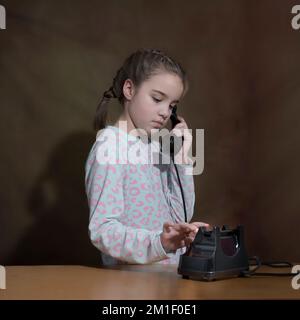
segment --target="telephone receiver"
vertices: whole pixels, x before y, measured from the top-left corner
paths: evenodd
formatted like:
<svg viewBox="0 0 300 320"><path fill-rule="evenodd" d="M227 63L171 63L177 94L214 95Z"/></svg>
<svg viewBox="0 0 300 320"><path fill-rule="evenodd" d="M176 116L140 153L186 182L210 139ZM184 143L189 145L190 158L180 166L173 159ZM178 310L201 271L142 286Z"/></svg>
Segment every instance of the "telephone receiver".
<svg viewBox="0 0 300 320"><path fill-rule="evenodd" d="M178 137L174 135L171 135L170 138L170 155L174 160L174 156L175 150L176 152L176 153L181 149L184 138L182 135L182 137ZM178 107L174 106L170 117L171 125L171 129L173 129L180 121L177 116L177 108ZM160 150L162 153L162 143L160 140ZM174 141L176 138L176 150L175 149L175 145ZM181 141L181 144L178 142Z"/></svg>
<svg viewBox="0 0 300 320"><path fill-rule="evenodd" d="M177 143L176 144L177 149L178 149L176 153L179 151L182 146L183 140L184 142L184 137L179 137L175 136L175 137L171 135L170 140L170 153L173 157L175 152L174 147L174 139L176 139L176 142L179 138L181 140L181 144ZM171 125L172 129L180 122L177 116L177 106L174 106L172 110L172 113L170 117L171 123Z"/></svg>
<svg viewBox="0 0 300 320"><path fill-rule="evenodd" d="M171 114L170 118L172 125L172 129L180 122L177 117L177 108L175 105L172 110L172 114Z"/></svg>

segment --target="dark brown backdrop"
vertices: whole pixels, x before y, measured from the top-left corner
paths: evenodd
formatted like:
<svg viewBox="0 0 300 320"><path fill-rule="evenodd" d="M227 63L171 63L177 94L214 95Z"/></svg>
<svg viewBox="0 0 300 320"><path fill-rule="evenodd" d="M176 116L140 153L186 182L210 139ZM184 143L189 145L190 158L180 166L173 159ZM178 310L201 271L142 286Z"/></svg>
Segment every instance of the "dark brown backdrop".
<svg viewBox="0 0 300 320"><path fill-rule="evenodd" d="M192 129L205 128L205 167L202 175L195 176L196 190L195 220L207 221L213 224L245 225L249 254L256 254L265 259L288 259L299 262L299 207L300 113L299 108L300 88L300 32L291 28L291 8L297 1L278 0L174 1L120 1L13 1L0 1L7 9L7 29L0 32L1 165L0 214L0 264L99 264L98 252L90 244L87 233L88 213L84 190L84 161L95 137L91 125L98 98L110 85L115 72L126 56L139 47L156 47L167 51L184 65L188 71L191 85L189 93L179 107L179 114L183 115ZM110 118L114 119L120 110L118 105L112 104Z"/></svg>

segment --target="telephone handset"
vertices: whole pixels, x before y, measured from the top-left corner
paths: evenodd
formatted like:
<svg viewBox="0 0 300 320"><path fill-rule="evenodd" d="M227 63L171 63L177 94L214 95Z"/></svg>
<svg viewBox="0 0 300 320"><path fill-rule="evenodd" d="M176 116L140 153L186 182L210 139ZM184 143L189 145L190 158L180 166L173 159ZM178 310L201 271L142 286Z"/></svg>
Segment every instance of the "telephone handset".
<svg viewBox="0 0 300 320"><path fill-rule="evenodd" d="M176 153L178 152L182 145L184 139L183 135L182 137L179 137L171 135L170 140L170 153L173 157L174 155L174 139L180 139L182 143L181 142L180 147L177 147ZM172 129L179 123L180 123L179 119L177 117L177 108L175 105L172 110L172 113L170 117L171 122L172 126L171 124ZM179 143L175 145L179 145Z"/></svg>
<svg viewBox="0 0 300 320"><path fill-rule="evenodd" d="M172 113L170 117L170 118L172 125L172 129L180 122L177 117L177 106L174 106L172 109Z"/></svg>

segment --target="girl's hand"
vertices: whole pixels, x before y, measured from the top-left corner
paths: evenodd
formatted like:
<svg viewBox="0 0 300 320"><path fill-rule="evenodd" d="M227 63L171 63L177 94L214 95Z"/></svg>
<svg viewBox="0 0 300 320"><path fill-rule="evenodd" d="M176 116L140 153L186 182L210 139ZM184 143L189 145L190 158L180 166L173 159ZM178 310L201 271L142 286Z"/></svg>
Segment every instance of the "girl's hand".
<svg viewBox="0 0 300 320"><path fill-rule="evenodd" d="M198 228L202 227L206 227L206 229L209 229L210 225L208 223L202 222L192 222L189 224L192 224L196 226Z"/></svg>
<svg viewBox="0 0 300 320"><path fill-rule="evenodd" d="M177 116L177 117L180 122L177 124L175 126L171 131L175 135L179 137L183 136L184 138L183 144L182 147L176 155L175 157L176 161L176 163L190 163L191 159L189 160L188 156L188 152L192 144L192 135L189 130L188 126L183 117L179 116Z"/></svg>
<svg viewBox="0 0 300 320"><path fill-rule="evenodd" d="M193 223L189 223L195 226L199 229L201 227L205 227L208 231L210 227L211 226L207 223L201 222L191 222ZM191 241L189 242L193 242L195 238L197 233L193 234L192 232L189 237Z"/></svg>
<svg viewBox="0 0 300 320"><path fill-rule="evenodd" d="M169 222L165 222L163 226L163 231L161 235L161 241L162 245L166 252L174 251L182 247L188 246L194 239L198 231L198 227L196 223L189 224L187 223L179 223L177 224Z"/></svg>

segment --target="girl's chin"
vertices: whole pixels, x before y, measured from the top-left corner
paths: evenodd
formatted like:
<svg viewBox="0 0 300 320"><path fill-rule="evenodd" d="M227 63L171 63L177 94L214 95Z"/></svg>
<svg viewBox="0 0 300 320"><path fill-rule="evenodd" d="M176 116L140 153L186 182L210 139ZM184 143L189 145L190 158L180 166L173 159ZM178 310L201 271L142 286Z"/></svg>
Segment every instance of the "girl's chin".
<svg viewBox="0 0 300 320"><path fill-rule="evenodd" d="M154 134L160 131L162 129L156 126L151 126L153 127L150 127L149 131L148 131L150 135L151 133Z"/></svg>
<svg viewBox="0 0 300 320"><path fill-rule="evenodd" d="M155 126L150 125L140 130L140 134L147 134L147 136L155 135L156 133L160 133L158 132L162 129Z"/></svg>

